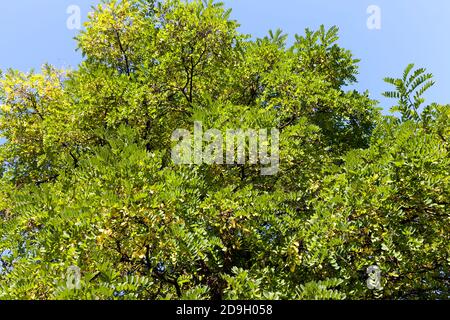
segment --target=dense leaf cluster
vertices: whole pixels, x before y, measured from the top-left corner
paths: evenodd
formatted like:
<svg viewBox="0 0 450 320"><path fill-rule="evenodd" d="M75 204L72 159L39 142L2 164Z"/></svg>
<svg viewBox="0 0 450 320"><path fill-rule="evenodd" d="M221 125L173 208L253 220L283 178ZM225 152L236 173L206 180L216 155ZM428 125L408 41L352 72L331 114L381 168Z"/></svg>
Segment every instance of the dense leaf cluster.
<svg viewBox="0 0 450 320"><path fill-rule="evenodd" d="M338 28L308 30L289 47L282 31L270 32L266 38L252 39L238 31L238 24L222 4L208 1L111 0L98 5L77 40L84 59L76 70L59 70L47 65L39 73L8 70L0 79L0 133L7 140L0 148L0 299L276 299L449 298L450 107L433 104L422 109L422 95L432 84L430 75L410 64L401 79L386 79L396 90L385 94L399 100L395 110L401 117L382 116L368 93L345 89L357 79L357 61L350 52L338 46ZM179 128L192 128L195 121L201 121L205 129L276 128L280 130L280 170L276 176L261 176L257 165L175 165L170 158L172 132ZM366 271L370 265L381 268L381 288L369 290ZM82 273L80 287L68 286L67 269L76 265Z"/></svg>

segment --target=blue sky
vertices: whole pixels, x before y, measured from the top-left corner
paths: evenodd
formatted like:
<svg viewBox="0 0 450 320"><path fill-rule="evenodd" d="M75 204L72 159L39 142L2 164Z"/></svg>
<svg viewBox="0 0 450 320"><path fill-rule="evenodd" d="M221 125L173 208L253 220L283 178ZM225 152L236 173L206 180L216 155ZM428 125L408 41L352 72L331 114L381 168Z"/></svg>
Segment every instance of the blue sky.
<svg viewBox="0 0 450 320"><path fill-rule="evenodd" d="M281 28L290 35L291 42L295 33L301 34L306 27L317 28L320 24L339 26L341 38L340 44L353 52L356 57L361 59L358 89L362 90L369 89L372 97L381 101L381 105L387 109L392 103L382 98L380 93L389 88L381 80L386 76L398 76L409 62L414 62L418 66L425 67L434 74L437 84L427 94L428 102L450 103L450 37L448 33L450 29L450 1L444 0L311 0L224 0L225 4L233 9L233 17L241 23L241 31L259 37L265 35L269 29ZM48 62L60 67L75 67L81 59L80 53L75 52L76 44L73 38L78 30L70 30L65 26L69 15L65 12L70 5L78 5L81 9L82 18L86 17L91 5L100 2L96 0L18 0L16 1L0 1L0 69L13 68L26 71L32 68L38 69L43 63ZM366 23L370 15L366 12L369 5L377 5L381 10L381 30L369 30Z"/></svg>

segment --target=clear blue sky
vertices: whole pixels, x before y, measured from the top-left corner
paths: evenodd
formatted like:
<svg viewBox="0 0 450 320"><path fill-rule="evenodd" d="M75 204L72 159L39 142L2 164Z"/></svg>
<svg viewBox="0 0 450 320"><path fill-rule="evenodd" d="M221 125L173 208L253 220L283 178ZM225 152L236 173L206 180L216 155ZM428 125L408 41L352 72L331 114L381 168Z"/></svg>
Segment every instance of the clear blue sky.
<svg viewBox="0 0 450 320"><path fill-rule="evenodd" d="M450 1L444 0L312 0L224 0L225 4L233 9L233 15L241 24L241 31L256 36L264 36L269 29L281 28L293 38L293 34L300 33L307 27L316 28L321 24L339 26L341 30L341 45L351 50L357 58L361 58L359 81L357 88L362 90L369 89L373 98L380 100L384 108L392 104L381 98L381 92L388 88L381 80L386 76L395 76L400 75L405 66L412 61L434 73L437 85L430 90L427 96L429 102L450 103ZM76 66L81 58L79 53L75 52L76 45L73 39L78 31L66 28L66 21L69 16L66 12L68 5L79 5L84 20L92 4L98 3L98 0L24 0L10 1L2 0L0 4L0 69L5 69L10 67L26 71L32 68L38 69L42 63L48 62L60 67ZM368 30L366 23L369 16L366 11L369 5L377 5L381 10L381 30Z"/></svg>

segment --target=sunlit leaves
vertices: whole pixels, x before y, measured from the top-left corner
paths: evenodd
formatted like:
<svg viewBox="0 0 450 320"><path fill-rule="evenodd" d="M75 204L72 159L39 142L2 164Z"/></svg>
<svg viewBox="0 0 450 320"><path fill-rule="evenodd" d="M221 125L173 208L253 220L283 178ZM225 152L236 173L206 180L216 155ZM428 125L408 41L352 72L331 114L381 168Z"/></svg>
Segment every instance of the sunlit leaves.
<svg viewBox="0 0 450 320"><path fill-rule="evenodd" d="M282 30L270 31L266 37L254 40L238 32L238 25L223 4L210 1L179 1L125 0L104 2L95 8L77 40L85 59L75 71L60 71L46 65L40 73L8 71L0 78L0 133L7 140L0 148L0 231L0 299L275 299L444 298L448 283L448 229L450 189L449 166L450 106L428 105L420 115L423 93L432 85L431 76L408 65L401 79L387 78L397 89L386 95L398 99L403 122L394 117L382 117L367 92L347 91L344 87L356 81L357 63L350 52L338 46L338 28L308 30L290 47ZM195 121L201 121L205 129L280 129L280 169L277 175L264 177L253 165L176 165L170 160L171 134L177 128L191 129ZM382 290L372 291L366 286L366 267L377 265L382 273ZM77 288L70 284L69 270L79 270Z"/></svg>

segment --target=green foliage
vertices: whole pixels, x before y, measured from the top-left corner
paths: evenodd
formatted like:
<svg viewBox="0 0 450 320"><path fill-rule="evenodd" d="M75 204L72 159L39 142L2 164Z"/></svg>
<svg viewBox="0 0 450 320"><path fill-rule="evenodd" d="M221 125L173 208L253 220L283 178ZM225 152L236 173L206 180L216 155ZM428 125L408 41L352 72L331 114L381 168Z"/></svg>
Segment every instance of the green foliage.
<svg viewBox="0 0 450 320"><path fill-rule="evenodd" d="M396 87L396 91L386 92L383 94L385 97L398 99L398 105L393 107L390 111L395 112L400 112L402 116L402 121L412 120L419 121L419 115L418 111L420 107L426 100L422 97L425 92L435 84L435 82L431 80L433 76L429 73L424 73L427 71L423 68L417 69L411 74L415 64L409 64L404 71L402 79L386 78L384 81Z"/></svg>
<svg viewBox="0 0 450 320"><path fill-rule="evenodd" d="M338 28L308 30L289 47L282 30L270 31L267 37L254 40L238 31L238 24L222 4L211 1L180 1L125 0L105 1L96 7L76 41L85 59L76 70L64 71L45 65L40 73L9 70L0 77L0 133L7 140L0 148L0 299L362 299L448 298L450 166L450 107L431 104L420 113L424 93L433 83L423 68L413 72L413 64L406 69L402 79L387 79L397 90L386 94L400 101L393 111L401 111L402 119L381 116L369 93L344 89L356 81L357 62L349 51L338 46ZM205 130L278 128L280 132L280 170L276 176L261 176L259 168L251 165L175 165L170 158L173 130L193 127L194 121L201 121ZM381 290L368 289L366 268L375 265L381 269ZM79 268L79 282L74 287L69 271Z"/></svg>

